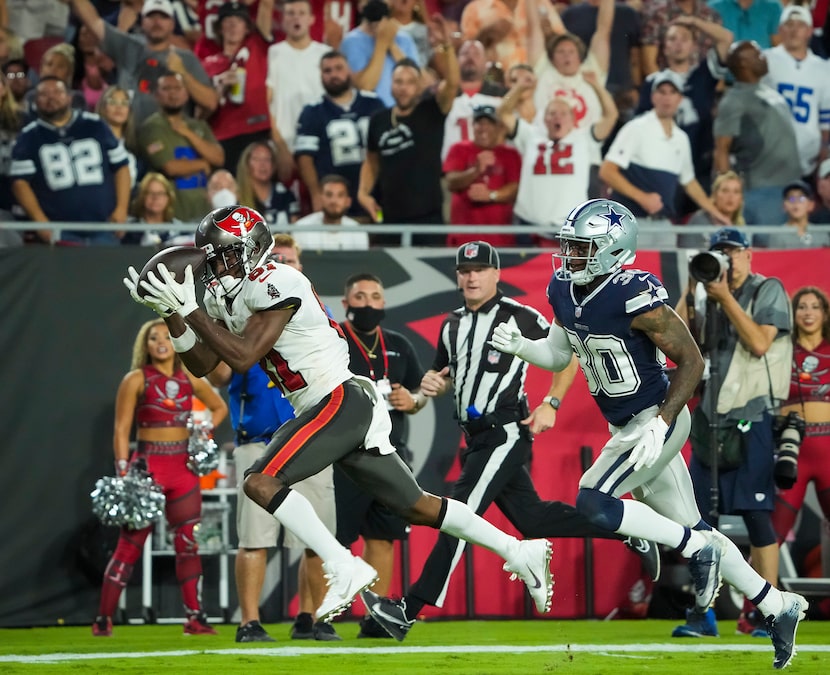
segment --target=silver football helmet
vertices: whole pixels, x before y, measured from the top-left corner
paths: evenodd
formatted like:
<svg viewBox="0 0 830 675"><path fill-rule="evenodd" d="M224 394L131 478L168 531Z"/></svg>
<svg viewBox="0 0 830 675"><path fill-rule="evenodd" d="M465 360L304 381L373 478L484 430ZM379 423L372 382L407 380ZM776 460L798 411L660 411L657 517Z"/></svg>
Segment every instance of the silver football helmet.
<svg viewBox="0 0 830 675"><path fill-rule="evenodd" d="M263 263L273 247L273 237L262 215L254 209L238 205L216 208L205 216L198 226L195 237L195 245L205 251L207 258L204 280L206 287L213 292L220 286L225 297L232 297L241 287L244 280L252 271Z"/></svg>
<svg viewBox="0 0 830 675"><path fill-rule="evenodd" d="M596 278L616 271L635 260L638 232L636 219L628 208L617 202L606 199L593 199L580 204L570 212L559 234L561 253L553 255L555 274L558 279L571 281L577 285L586 285ZM556 260L562 261L557 267Z"/></svg>

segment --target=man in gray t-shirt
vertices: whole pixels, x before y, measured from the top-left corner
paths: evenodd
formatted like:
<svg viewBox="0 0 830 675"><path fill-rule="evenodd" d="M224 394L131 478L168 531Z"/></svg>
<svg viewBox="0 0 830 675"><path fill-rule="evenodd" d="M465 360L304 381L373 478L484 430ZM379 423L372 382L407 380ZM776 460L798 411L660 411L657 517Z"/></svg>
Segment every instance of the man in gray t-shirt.
<svg viewBox="0 0 830 675"><path fill-rule="evenodd" d="M167 71L181 75L192 102L205 110L209 115L218 105L218 97L207 74L196 56L191 51L175 48L171 42L175 24L173 8L169 0L145 0L141 12L141 27L143 35L139 36L128 34L106 23L89 0L63 0L71 5L74 14L101 42L102 50L116 61L118 85L132 92L132 109L135 126L139 125L151 114L158 110L153 88L160 75Z"/></svg>
<svg viewBox="0 0 830 675"><path fill-rule="evenodd" d="M800 161L789 107L782 95L759 81L767 72L767 61L756 42L744 41L734 44L727 58L727 64L735 79L735 83L722 98L714 124L715 147L714 167L717 174L730 170L730 154L735 156L735 168L745 182L745 217L747 224L779 224L784 218L781 202L781 191L785 185L800 178Z"/></svg>

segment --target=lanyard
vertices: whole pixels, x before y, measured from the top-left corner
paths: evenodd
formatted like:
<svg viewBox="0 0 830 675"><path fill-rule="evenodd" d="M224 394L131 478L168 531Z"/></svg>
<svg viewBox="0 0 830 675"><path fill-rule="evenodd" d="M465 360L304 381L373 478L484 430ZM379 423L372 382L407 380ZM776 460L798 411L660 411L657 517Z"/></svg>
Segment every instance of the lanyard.
<svg viewBox="0 0 830 675"><path fill-rule="evenodd" d="M363 356L368 366L370 379L374 381L379 380L375 376L374 368L371 360L369 357L365 347L362 342L353 329L350 322L346 322L345 325L348 332ZM381 328L378 325L379 347L382 354L384 370L383 375L388 377L388 356L385 347L385 342Z"/></svg>

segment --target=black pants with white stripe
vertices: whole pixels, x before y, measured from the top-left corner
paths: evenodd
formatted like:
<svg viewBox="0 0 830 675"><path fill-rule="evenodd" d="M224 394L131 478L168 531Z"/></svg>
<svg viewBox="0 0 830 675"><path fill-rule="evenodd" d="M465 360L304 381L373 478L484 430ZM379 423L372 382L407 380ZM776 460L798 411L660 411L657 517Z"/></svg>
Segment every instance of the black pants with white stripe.
<svg viewBox="0 0 830 675"><path fill-rule="evenodd" d="M494 503L525 538L544 538L587 537L620 539L618 535L593 525L572 506L563 502L542 500L535 489L528 468L532 446L526 431L517 423L509 423L467 439L467 447L461 454L461 473L450 496L465 503L480 516ZM466 543L442 532L428 558L419 578L413 585L407 594L424 603L439 607L443 605L450 577L462 554Z"/></svg>

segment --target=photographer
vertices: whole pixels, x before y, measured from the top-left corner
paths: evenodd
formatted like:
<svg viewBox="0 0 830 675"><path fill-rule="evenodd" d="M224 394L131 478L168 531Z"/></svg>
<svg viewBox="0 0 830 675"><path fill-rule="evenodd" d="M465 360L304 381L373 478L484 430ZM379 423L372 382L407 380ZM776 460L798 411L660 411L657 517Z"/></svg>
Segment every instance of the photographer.
<svg viewBox="0 0 830 675"><path fill-rule="evenodd" d="M676 310L689 327L707 359L710 377L704 374L701 400L692 427L693 454L690 469L700 512L716 526L717 513L742 516L749 535L752 567L774 586L778 576L778 543L771 516L774 505L775 488L773 474L775 444L773 436L773 396L785 397L781 390L789 377L790 356L779 348L789 346L790 319L788 298L781 282L751 272L752 253L747 237L739 228L723 227L711 237L709 252L696 255L690 263L690 283ZM675 629L673 636L694 637L718 635L713 613L691 615L686 625ZM723 434L732 436L734 453L720 458L717 472L713 471L712 425L717 428L719 441ZM760 635L750 616L741 616L738 627L741 632ZM709 501L712 494L720 496L716 504ZM718 442L718 451L729 445ZM713 474L717 476L717 483L713 486Z"/></svg>
<svg viewBox="0 0 830 675"><path fill-rule="evenodd" d="M797 443L780 453L776 465L776 481L782 490L778 492L773 519L779 541L783 541L792 528L804 502L807 486L813 482L824 517L830 520L830 463L827 459L830 448L830 303L826 294L816 287L807 286L796 290L792 300L794 353L789 395L780 412L789 425L794 413L802 425L804 439L799 451ZM784 437L793 434L790 428Z"/></svg>

